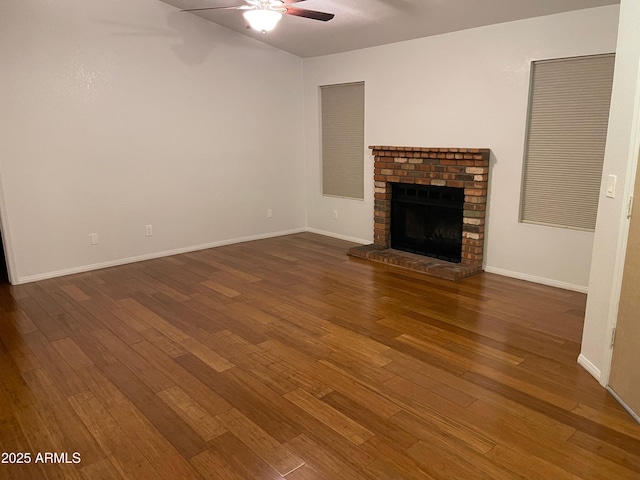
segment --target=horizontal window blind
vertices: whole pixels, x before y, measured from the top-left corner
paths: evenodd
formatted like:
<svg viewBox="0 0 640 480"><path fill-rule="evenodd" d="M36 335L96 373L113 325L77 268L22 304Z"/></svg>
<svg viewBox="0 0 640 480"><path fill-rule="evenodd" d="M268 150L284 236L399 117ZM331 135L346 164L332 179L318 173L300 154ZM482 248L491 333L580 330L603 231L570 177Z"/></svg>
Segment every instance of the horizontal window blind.
<svg viewBox="0 0 640 480"><path fill-rule="evenodd" d="M364 199L364 83L354 83L321 87L322 169L322 178L323 194L328 195L360 199Z"/></svg>
<svg viewBox="0 0 640 480"><path fill-rule="evenodd" d="M588 230L594 230L595 226L607 131L614 67L614 54L535 62L532 67L532 75L521 211L521 221L526 222Z"/></svg>

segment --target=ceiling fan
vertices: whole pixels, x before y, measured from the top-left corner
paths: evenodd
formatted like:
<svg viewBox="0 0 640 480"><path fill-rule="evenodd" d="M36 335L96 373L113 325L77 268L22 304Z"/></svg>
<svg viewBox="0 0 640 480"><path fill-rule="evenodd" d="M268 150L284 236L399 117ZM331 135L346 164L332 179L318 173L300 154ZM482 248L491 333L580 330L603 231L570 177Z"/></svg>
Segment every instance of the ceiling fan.
<svg viewBox="0 0 640 480"><path fill-rule="evenodd" d="M246 4L241 5L201 8L181 10L184 12L191 12L211 10L245 10L243 15L251 28L265 33L273 29L284 14L302 17L326 22L334 18L334 14L299 8L290 5L292 5L306 0L244 0Z"/></svg>

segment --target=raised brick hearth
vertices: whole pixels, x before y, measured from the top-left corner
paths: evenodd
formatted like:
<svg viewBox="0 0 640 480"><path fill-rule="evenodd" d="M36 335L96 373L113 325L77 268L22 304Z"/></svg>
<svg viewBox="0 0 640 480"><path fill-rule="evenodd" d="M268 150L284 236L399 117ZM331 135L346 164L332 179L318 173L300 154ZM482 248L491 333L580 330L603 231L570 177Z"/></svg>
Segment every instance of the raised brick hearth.
<svg viewBox="0 0 640 480"><path fill-rule="evenodd" d="M356 247L349 250L350 255L399 266L453 280L457 280L482 271L485 221L490 150L474 148L434 148L412 147L371 146L375 158L374 169L374 244ZM464 203L462 237L462 259L460 263L452 263L428 257L390 249L391 201L391 183L401 183L464 188Z"/></svg>

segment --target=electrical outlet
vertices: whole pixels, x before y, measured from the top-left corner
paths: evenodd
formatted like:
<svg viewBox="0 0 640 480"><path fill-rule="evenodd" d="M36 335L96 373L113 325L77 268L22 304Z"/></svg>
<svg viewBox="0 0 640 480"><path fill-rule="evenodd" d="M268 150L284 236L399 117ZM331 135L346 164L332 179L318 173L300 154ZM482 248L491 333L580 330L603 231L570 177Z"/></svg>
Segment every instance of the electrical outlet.
<svg viewBox="0 0 640 480"><path fill-rule="evenodd" d="M272 209L268 209L267 212L267 218L272 218L273 216L273 214Z"/></svg>
<svg viewBox="0 0 640 480"><path fill-rule="evenodd" d="M338 212L339 211L335 210L333 212L333 217L334 219L338 219Z"/></svg>
<svg viewBox="0 0 640 480"><path fill-rule="evenodd" d="M98 245L99 243L99 238L97 233L94 233L90 234L90 241L91 245Z"/></svg>
<svg viewBox="0 0 640 480"><path fill-rule="evenodd" d="M153 232L152 225L145 225L145 234L148 238L149 237L153 235Z"/></svg>

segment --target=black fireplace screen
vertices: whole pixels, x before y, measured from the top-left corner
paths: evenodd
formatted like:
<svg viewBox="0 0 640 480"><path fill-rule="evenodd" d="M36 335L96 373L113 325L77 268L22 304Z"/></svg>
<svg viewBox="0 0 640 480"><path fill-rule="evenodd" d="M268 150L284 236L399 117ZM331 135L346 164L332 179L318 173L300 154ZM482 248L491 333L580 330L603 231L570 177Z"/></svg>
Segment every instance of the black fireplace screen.
<svg viewBox="0 0 640 480"><path fill-rule="evenodd" d="M461 258L464 193L464 188L443 187L393 183L392 187L391 212L391 248L436 258L460 264Z"/></svg>

